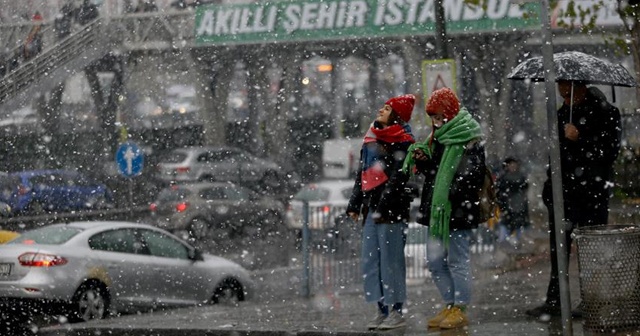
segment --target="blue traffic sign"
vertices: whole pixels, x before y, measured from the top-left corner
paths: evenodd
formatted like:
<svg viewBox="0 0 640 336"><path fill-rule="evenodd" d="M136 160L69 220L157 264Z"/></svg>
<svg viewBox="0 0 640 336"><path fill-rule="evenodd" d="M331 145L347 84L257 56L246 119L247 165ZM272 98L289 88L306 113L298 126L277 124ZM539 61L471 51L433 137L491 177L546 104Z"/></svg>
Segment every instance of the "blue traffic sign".
<svg viewBox="0 0 640 336"><path fill-rule="evenodd" d="M131 142L127 142L120 145L116 153L116 161L119 171L123 176L127 177L131 177L139 175L142 171L143 166L144 162L144 157L143 152L135 143Z"/></svg>

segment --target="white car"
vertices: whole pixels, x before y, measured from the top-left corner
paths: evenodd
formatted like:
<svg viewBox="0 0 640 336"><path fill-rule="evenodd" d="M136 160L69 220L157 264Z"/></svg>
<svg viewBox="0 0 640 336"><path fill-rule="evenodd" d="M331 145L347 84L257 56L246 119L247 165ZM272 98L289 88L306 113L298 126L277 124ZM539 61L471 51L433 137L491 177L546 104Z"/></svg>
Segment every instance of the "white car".
<svg viewBox="0 0 640 336"><path fill-rule="evenodd" d="M30 309L22 314L40 313L44 307L49 313L63 313L73 321L85 321L105 318L112 312L133 312L158 307L190 306L227 301L235 302L250 298L255 290L248 271L237 264L221 257L205 254L178 238L165 231L148 225L113 221L93 221L51 225L24 232L18 237L0 247L0 311L8 312L15 307Z"/></svg>
<svg viewBox="0 0 640 336"><path fill-rule="evenodd" d="M309 228L317 230L329 229L333 227L337 217L345 213L354 184L354 180L326 180L307 184L295 194L289 205L286 216L288 228L299 230L303 228L303 206L305 200L309 205Z"/></svg>
<svg viewBox="0 0 640 336"><path fill-rule="evenodd" d="M305 200L309 203L309 228L315 230L320 230L329 229L333 227L337 218L345 214L348 203L351 196L354 184L354 179L349 180L324 180L317 182L308 184L295 194L289 205L287 212L287 224L290 229L295 229L300 230L303 226L303 206ZM411 214L417 213L420 203L419 193L414 189L414 198L411 204Z"/></svg>
<svg viewBox="0 0 640 336"><path fill-rule="evenodd" d="M217 147L205 146L203 147L195 147L177 148L163 156L157 166L160 180L170 183L197 182L201 181L212 182L232 182L244 185L261 185L272 189L276 189L297 183L297 174L283 172L280 166L274 162L259 158L239 148L227 147Z"/></svg>

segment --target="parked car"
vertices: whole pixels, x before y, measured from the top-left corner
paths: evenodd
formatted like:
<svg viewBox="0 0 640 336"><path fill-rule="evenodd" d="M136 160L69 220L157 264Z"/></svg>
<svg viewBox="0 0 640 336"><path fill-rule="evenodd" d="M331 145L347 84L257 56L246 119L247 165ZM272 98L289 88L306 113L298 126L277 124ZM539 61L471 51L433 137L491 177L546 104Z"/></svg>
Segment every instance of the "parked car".
<svg viewBox="0 0 640 336"><path fill-rule="evenodd" d="M318 230L329 229L334 225L336 218L345 212L354 184L354 180L325 180L307 184L295 194L289 204L287 211L287 224L290 229L301 230L303 226L303 205L305 201L309 203L309 228Z"/></svg>
<svg viewBox="0 0 640 336"><path fill-rule="evenodd" d="M273 231L278 230L284 221L284 205L280 202L269 197L264 197L251 190L232 183L216 182L199 182L193 183L174 185L161 190L155 202L150 205L151 221L157 226L175 233L184 238L188 238L200 241L210 238L220 241L238 237L255 237Z"/></svg>
<svg viewBox="0 0 640 336"><path fill-rule="evenodd" d="M187 147L173 150L159 160L158 169L161 179L168 183L177 182L210 181L239 183L248 186L258 186L278 190L289 186L297 180L297 174L290 172L283 172L280 166L273 162L256 157L240 149L231 147Z"/></svg>
<svg viewBox="0 0 640 336"><path fill-rule="evenodd" d="M19 236L20 235L18 232L6 230L1 230L0 228L0 244L3 244Z"/></svg>
<svg viewBox="0 0 640 336"><path fill-rule="evenodd" d="M140 311L158 307L188 306L213 303L242 301L250 298L256 290L247 270L235 263L220 257L202 253L187 243L165 231L149 225L124 222L96 221L49 225L23 233L20 237L0 246L0 306L0 311L14 311L21 307L29 308L23 314L37 313L41 309L50 314L65 313L71 321L85 321L105 318L111 313Z"/></svg>
<svg viewBox="0 0 640 336"><path fill-rule="evenodd" d="M111 193L105 185L93 180L78 172L69 170L32 170L12 173L5 176L0 176L0 201L7 203L11 208L13 214L40 214L46 212L55 212L91 209L101 209L111 207L113 200Z"/></svg>
<svg viewBox="0 0 640 336"><path fill-rule="evenodd" d="M332 180L328 179L317 182L308 184L298 191L290 202L287 211L287 225L289 229L300 230L303 226L303 205L305 201L309 203L309 228L317 230L329 229L335 225L336 221L343 220L349 200L351 196L354 184L354 180ZM412 184L407 184L407 187L414 197L411 207L411 213L414 217L419 208L420 202L419 194L417 188Z"/></svg>

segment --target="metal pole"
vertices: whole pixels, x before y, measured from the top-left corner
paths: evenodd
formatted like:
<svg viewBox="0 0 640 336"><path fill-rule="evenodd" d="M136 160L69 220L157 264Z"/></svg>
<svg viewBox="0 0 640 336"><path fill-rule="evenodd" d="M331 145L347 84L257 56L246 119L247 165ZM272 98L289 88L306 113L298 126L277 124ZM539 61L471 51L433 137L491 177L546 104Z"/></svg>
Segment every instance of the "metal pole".
<svg viewBox="0 0 640 336"><path fill-rule="evenodd" d="M309 227L309 204L306 200L303 203L303 212L302 217L303 217L302 240L302 252L303 264L302 295L307 298L310 297L310 271L309 240L310 236Z"/></svg>
<svg viewBox="0 0 640 336"><path fill-rule="evenodd" d="M128 206L130 209L130 215L132 219L133 217L133 213L134 209L133 204L133 182L132 177L130 177L128 178L129 182L128 184L129 188L129 202Z"/></svg>
<svg viewBox="0 0 640 336"><path fill-rule="evenodd" d="M564 207L560 160L559 137L557 124L555 71L553 57L553 48L549 13L548 0L542 0L541 5L541 18L543 38L542 52L545 77L545 81L548 133L548 141L550 153L550 163L552 184L556 245L560 294L563 335L573 335L572 328L571 305L568 277L568 253L565 239L567 224L564 220Z"/></svg>
<svg viewBox="0 0 640 336"><path fill-rule="evenodd" d="M439 59L445 59L449 58L448 46L446 34L446 23L445 12L443 4L443 0L436 0L434 4L435 6L435 39L436 49L437 55Z"/></svg>

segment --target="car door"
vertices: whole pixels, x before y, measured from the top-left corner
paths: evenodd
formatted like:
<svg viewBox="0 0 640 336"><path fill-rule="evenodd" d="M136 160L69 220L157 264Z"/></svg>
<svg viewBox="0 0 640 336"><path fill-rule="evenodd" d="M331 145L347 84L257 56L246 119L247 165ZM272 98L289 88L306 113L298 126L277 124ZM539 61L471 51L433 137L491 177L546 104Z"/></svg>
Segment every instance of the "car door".
<svg viewBox="0 0 640 336"><path fill-rule="evenodd" d="M256 182L260 181L263 177L265 173L266 168L261 164L252 156L248 153L240 151L236 151L231 154L233 154L233 158L237 163L240 175L242 179L235 180L239 182L251 181Z"/></svg>
<svg viewBox="0 0 640 336"><path fill-rule="evenodd" d="M229 185L224 190L226 197L229 201L232 212L232 219L243 226L254 223L264 215L265 209L264 205L255 194L252 197L252 192L243 187L236 185Z"/></svg>
<svg viewBox="0 0 640 336"><path fill-rule="evenodd" d="M93 235L89 240L89 245L106 267L107 272L112 282L111 286L114 298L127 308L132 307L151 307L156 300L154 296L155 278L149 263L150 256L146 247L133 228L124 228L104 231Z"/></svg>
<svg viewBox="0 0 640 336"><path fill-rule="evenodd" d="M182 305L191 305L208 300L212 294L208 277L197 262L189 258L191 248L171 236L159 231L147 229L141 229L140 234L151 256L149 264L155 274L154 287L155 295L158 299L158 304L169 306Z"/></svg>
<svg viewBox="0 0 640 336"><path fill-rule="evenodd" d="M105 198L104 190L100 184L93 180L81 174L71 174L68 176L69 194L74 201L75 209L91 208L95 206L100 198Z"/></svg>
<svg viewBox="0 0 640 336"><path fill-rule="evenodd" d="M225 148L212 152L213 158L210 163L214 170L224 178L219 179L219 181L246 182L255 181L258 177L250 173L245 167L247 165L246 158L237 150L229 148Z"/></svg>
<svg viewBox="0 0 640 336"><path fill-rule="evenodd" d="M32 202L37 202L44 208L47 210L64 210L68 204L69 193L65 178L61 174L55 173L45 173L32 176L29 180L33 197Z"/></svg>
<svg viewBox="0 0 640 336"><path fill-rule="evenodd" d="M200 197L203 201L203 207L205 207L211 224L213 229L222 227L227 228L230 226L234 227L238 227L237 216L238 206L234 200L230 199L227 193L228 186L224 185L217 185L215 186L203 189L200 193Z"/></svg>

